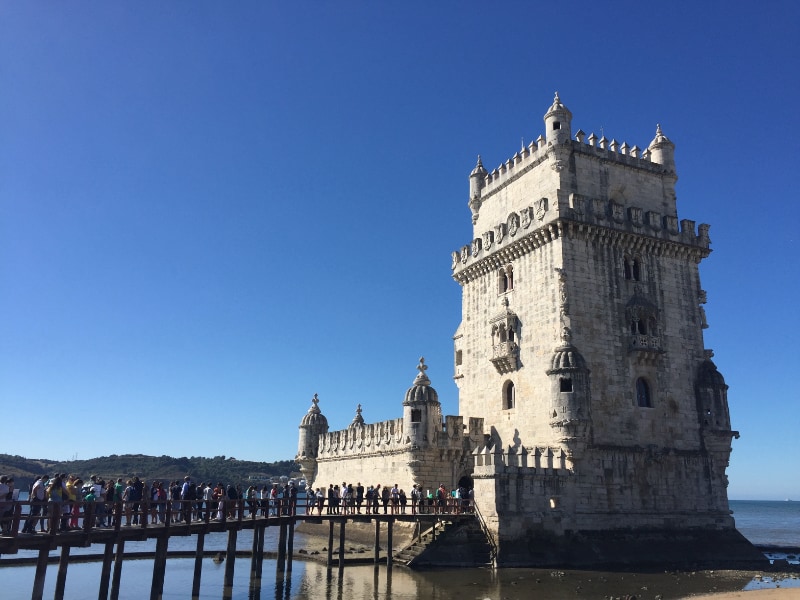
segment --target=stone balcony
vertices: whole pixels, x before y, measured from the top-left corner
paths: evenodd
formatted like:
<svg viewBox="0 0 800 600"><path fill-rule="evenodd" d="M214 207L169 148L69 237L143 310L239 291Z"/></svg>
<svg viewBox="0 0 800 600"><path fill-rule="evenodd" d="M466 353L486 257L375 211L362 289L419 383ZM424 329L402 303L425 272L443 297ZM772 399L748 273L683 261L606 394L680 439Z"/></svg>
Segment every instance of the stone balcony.
<svg viewBox="0 0 800 600"><path fill-rule="evenodd" d="M519 346L514 342L506 341L494 345L491 361L499 374L505 374L513 371L517 369L519 353Z"/></svg>

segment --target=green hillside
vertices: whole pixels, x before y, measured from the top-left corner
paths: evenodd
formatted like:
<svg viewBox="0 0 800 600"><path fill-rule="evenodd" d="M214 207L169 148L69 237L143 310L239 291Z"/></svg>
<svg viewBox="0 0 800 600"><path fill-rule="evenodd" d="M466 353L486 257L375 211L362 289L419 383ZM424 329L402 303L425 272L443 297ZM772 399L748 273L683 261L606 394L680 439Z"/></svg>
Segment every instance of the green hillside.
<svg viewBox="0 0 800 600"><path fill-rule="evenodd" d="M232 457L216 456L212 458L200 457L182 457L135 455L111 455L91 459L61 462L44 459L30 459L15 455L0 454L0 474L15 476L17 489L26 489L38 474L73 473L85 479L94 474L106 479L127 478L135 475L146 481L159 480L168 481L182 478L188 474L197 482L207 481L237 484L247 482L249 477L260 478L296 475L300 467L292 460L272 462L241 461Z"/></svg>

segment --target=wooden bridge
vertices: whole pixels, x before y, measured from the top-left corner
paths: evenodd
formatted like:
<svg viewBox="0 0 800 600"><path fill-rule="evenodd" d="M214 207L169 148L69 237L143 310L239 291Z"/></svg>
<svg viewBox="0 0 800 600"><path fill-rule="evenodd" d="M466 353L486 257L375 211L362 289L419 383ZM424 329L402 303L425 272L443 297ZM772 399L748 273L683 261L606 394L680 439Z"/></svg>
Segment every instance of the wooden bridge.
<svg viewBox="0 0 800 600"><path fill-rule="evenodd" d="M54 599L60 600L64 598L71 548L100 544L104 547L98 593L99 600L118 599L126 542L155 539L156 543L150 598L156 600L162 598L169 539L176 536L197 536L191 598L199 598L206 533L227 532L227 544L223 590L223 600L231 598L232 594L238 532L245 529L253 529L250 575L251 590L260 590L266 528L278 527L276 578L291 572L295 529L297 522L328 523L327 566L330 570L334 563L334 529L338 523L338 569L345 567L346 522L375 523L373 561L376 566L381 563L380 548L381 528L385 529L387 551L384 558L387 566L392 567L393 524L398 521L417 523L417 536L425 530L431 531L435 540L437 523L477 519L473 513L442 512L371 514L351 512L347 514L310 514L305 505L295 506L291 504L274 506L276 515L270 516L260 507L250 513L243 500L232 500L218 513L223 517L219 520L211 519L212 510L201 510L202 519L179 521L172 518L182 511L184 502L167 502L162 513L165 522L151 522L153 505L143 500L134 516L137 524L123 526L124 506L118 502L108 516L114 520L111 527L96 527L95 503L79 503L79 528L58 532L58 523L64 519L60 504L51 503L45 507L44 515L36 517L48 525L46 531L33 534L20 534L20 528L29 517L30 502L16 502L13 515L3 524L8 533L0 538L0 555L16 554L21 550L38 550L31 599L42 599L47 566L51 550L60 549ZM191 515L197 502L185 502L193 507L186 512Z"/></svg>

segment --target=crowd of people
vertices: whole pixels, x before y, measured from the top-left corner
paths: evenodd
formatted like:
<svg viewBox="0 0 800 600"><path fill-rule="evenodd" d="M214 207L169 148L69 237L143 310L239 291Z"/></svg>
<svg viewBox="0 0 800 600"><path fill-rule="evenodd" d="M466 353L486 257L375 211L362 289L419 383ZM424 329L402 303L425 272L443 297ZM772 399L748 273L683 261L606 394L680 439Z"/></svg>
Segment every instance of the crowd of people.
<svg viewBox="0 0 800 600"><path fill-rule="evenodd" d="M145 519L151 524L170 522L189 522L205 520L227 520L248 514L252 516L273 516L295 514L298 491L293 482L285 484L252 485L245 490L239 485L205 482L195 483L189 475L181 481L153 481L148 484L137 477L104 480L94 474L86 480L76 475L55 474L38 476L30 486L26 513L19 534L35 534L37 529L41 532L62 532L79 528L79 521L90 514L90 527L137 526ZM13 477L0 476L0 521L3 535L10 535L18 493L15 489Z"/></svg>
<svg viewBox="0 0 800 600"><path fill-rule="evenodd" d="M395 483L392 487L379 485L365 487L359 482L355 484L343 482L340 486L331 483L327 489L319 487L314 490L308 490L307 499L307 512L313 515L315 509L319 515L324 514L380 514L381 507L384 514L406 514L410 503L410 514L427 513L462 513L471 512L474 500L474 492L464 486L460 486L449 492L442 483L433 493L429 489L424 493L421 485L413 484L409 495Z"/></svg>
<svg viewBox="0 0 800 600"><path fill-rule="evenodd" d="M19 521L22 526L18 533L35 534L37 530L52 533L87 527L123 527L171 522L218 521L245 517L294 515L297 509L299 491L293 481L283 484L252 485L245 489L240 485L205 482L195 483L189 475L181 481L153 481L148 484L137 477L106 480L94 474L85 480L75 475L55 474L38 476L30 486L28 509ZM307 490L305 508L306 514L333 515L368 514L382 514L457 513L472 512L473 491L462 486L448 492L443 483L432 492L415 483L408 494L396 484L368 486L343 482L341 486L332 484L326 489L321 487ZM15 504L18 500L13 477L0 476L0 521L3 535L10 535L13 528Z"/></svg>

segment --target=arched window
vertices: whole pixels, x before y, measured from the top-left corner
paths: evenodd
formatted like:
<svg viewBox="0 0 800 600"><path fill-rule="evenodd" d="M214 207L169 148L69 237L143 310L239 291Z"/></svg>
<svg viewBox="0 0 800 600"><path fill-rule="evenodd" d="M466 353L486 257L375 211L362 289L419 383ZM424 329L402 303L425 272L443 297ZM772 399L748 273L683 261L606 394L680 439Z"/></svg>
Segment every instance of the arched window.
<svg viewBox="0 0 800 600"><path fill-rule="evenodd" d="M641 281L642 277L642 270L641 261L638 256L634 257L628 256L626 255L623 260L623 272L625 280Z"/></svg>
<svg viewBox="0 0 800 600"><path fill-rule="evenodd" d="M636 388L637 406L642 407L652 407L652 400L650 386L644 378L638 378L636 382Z"/></svg>
<svg viewBox="0 0 800 600"><path fill-rule="evenodd" d="M504 409L513 409L515 406L515 387L512 381L508 381L504 387L503 396L503 405Z"/></svg>
<svg viewBox="0 0 800 600"><path fill-rule="evenodd" d="M507 265L507 266L499 270L499 278L498 282L499 286L499 293L505 293L509 291L513 290L513 269L511 265Z"/></svg>

